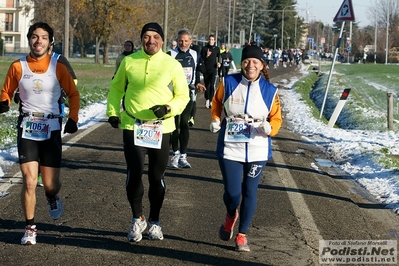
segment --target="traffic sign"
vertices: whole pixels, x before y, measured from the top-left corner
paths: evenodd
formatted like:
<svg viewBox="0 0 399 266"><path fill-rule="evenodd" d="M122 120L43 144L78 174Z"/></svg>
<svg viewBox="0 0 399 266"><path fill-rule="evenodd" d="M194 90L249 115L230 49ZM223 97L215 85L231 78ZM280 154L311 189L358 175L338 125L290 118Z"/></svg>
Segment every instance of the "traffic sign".
<svg viewBox="0 0 399 266"><path fill-rule="evenodd" d="M350 52L349 51L352 49L350 48L352 47L348 46L346 47L346 51Z"/></svg>
<svg viewBox="0 0 399 266"><path fill-rule="evenodd" d="M350 21L354 21L355 19L354 12L352 4L352 0L344 0L338 12L334 18L334 22Z"/></svg>

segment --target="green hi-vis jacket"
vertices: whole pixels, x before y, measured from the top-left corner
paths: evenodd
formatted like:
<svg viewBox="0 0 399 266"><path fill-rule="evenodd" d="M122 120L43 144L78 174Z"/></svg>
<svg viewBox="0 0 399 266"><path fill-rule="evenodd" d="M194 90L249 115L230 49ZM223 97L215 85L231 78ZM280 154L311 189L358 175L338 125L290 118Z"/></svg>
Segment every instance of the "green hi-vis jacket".
<svg viewBox="0 0 399 266"><path fill-rule="evenodd" d="M169 133L175 130L174 116L181 114L189 101L189 96L186 78L181 64L175 59L160 50L155 54L151 56L146 54L143 49L128 56L123 59L114 77L110 83L110 88L107 101L107 116L119 116L121 120L121 129L134 130L134 118L142 120L158 120L150 108L156 105L169 105L171 109L170 113L163 117L163 133ZM123 97L125 110L120 113L121 105L121 101Z"/></svg>

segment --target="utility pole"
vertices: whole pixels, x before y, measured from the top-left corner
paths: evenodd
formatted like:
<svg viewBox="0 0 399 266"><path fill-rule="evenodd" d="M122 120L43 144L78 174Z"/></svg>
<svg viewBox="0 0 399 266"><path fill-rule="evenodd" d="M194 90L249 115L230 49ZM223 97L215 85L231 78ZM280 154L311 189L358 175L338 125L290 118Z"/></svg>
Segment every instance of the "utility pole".
<svg viewBox="0 0 399 266"><path fill-rule="evenodd" d="M229 16L228 23L228 38L227 42L230 48L231 46L230 38L231 30L231 0L229 0L228 13L228 18Z"/></svg>
<svg viewBox="0 0 399 266"><path fill-rule="evenodd" d="M164 29L163 27L164 34L163 51L167 52L168 38L168 5L169 1L168 0L164 0Z"/></svg>
<svg viewBox="0 0 399 266"><path fill-rule="evenodd" d="M388 63L388 49L389 33L389 5L387 5L387 9L386 22L386 46L385 61L385 65L389 64Z"/></svg>
<svg viewBox="0 0 399 266"><path fill-rule="evenodd" d="M220 46L218 42L218 16L216 16L216 33L215 31L216 45L219 46ZM216 3L217 7L216 5L216 13L219 14L219 9L218 11L219 5L219 0L217 0Z"/></svg>
<svg viewBox="0 0 399 266"><path fill-rule="evenodd" d="M234 26L235 22L234 24L235 18L235 12L236 4L236 0L233 0L233 9L232 24L232 44L234 44L234 36L235 30Z"/></svg>
<svg viewBox="0 0 399 266"><path fill-rule="evenodd" d="M374 44L374 64L376 64L376 59L377 43L377 17L375 14L375 29Z"/></svg>
<svg viewBox="0 0 399 266"><path fill-rule="evenodd" d="M347 62L349 65L350 61L350 57L352 44L352 21L350 21L349 39L348 46L349 47L348 54Z"/></svg>
<svg viewBox="0 0 399 266"><path fill-rule="evenodd" d="M252 29L253 25L254 14L255 6L255 1L253 4L252 15L251 20L250 31L249 36L248 43L252 43L251 42Z"/></svg>
<svg viewBox="0 0 399 266"><path fill-rule="evenodd" d="M203 8L205 3L205 0L203 0L202 3L201 8L197 17L197 18L196 22L192 31L193 36L196 30L196 28L198 24ZM199 40L199 37L197 33L198 38Z"/></svg>
<svg viewBox="0 0 399 266"><path fill-rule="evenodd" d="M209 0L209 13L208 28L208 37L211 33L211 22L212 14L211 16L212 12L211 13L212 9L212 0Z"/></svg>
<svg viewBox="0 0 399 266"><path fill-rule="evenodd" d="M68 59L69 57L69 0L65 0L64 3L64 10L65 8L64 17L64 32L63 49L63 53L64 57ZM51 41L53 41L52 39Z"/></svg>

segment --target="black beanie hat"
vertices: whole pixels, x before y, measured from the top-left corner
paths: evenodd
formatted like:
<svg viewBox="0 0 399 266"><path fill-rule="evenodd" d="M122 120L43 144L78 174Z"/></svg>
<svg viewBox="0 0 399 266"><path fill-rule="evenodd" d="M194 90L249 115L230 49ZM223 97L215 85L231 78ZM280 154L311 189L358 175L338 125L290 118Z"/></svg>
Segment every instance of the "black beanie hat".
<svg viewBox="0 0 399 266"><path fill-rule="evenodd" d="M161 37L163 41L164 39L164 35L163 31L161 27L158 23L154 22L152 22L144 25L141 32L141 39L146 31L154 31L158 33Z"/></svg>
<svg viewBox="0 0 399 266"><path fill-rule="evenodd" d="M263 61L263 53L261 48L255 45L247 45L242 51L242 53L241 62L246 59L249 58L255 58L260 60Z"/></svg>

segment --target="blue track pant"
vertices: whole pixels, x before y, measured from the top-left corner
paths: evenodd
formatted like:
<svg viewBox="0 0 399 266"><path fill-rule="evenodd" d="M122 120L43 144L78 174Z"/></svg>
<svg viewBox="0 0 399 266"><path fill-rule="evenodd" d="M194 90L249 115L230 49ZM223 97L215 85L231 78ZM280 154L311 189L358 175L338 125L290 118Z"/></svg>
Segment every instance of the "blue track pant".
<svg viewBox="0 0 399 266"><path fill-rule="evenodd" d="M222 173L224 186L224 192L223 199L229 216L233 217L241 201L240 212L239 232L245 234L247 233L250 224L256 208L257 200L257 192L259 181L267 161L245 163L219 158L219 165Z"/></svg>

